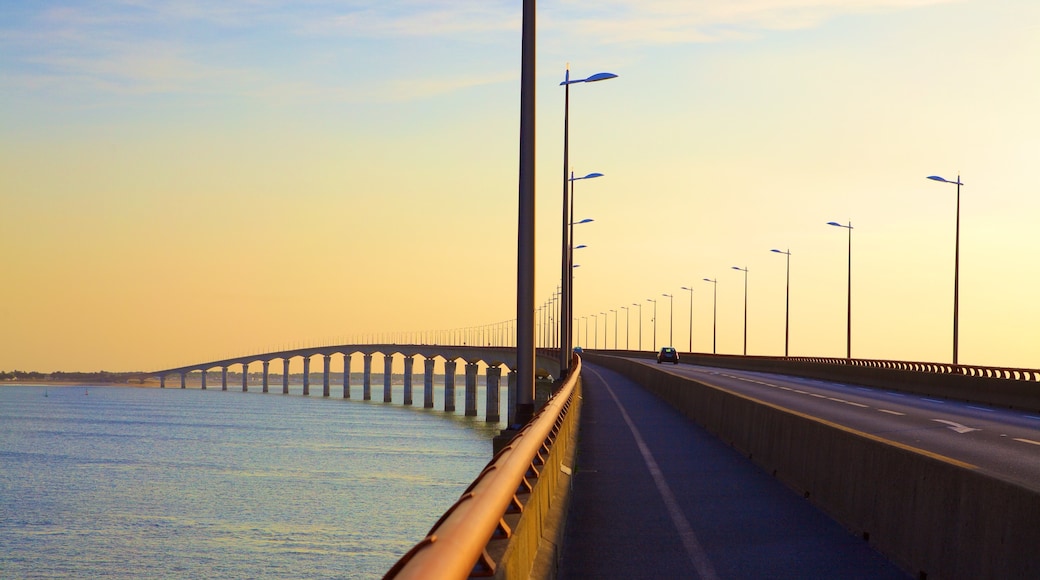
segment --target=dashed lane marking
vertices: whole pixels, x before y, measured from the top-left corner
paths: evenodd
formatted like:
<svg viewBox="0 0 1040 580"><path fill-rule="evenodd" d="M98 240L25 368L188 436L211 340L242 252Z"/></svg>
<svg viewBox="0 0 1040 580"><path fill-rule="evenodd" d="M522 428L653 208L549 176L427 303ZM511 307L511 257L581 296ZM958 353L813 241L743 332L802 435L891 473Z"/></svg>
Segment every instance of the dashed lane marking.
<svg viewBox="0 0 1040 580"><path fill-rule="evenodd" d="M969 405L966 407L976 410L990 413L995 412L993 409L985 408Z"/></svg>
<svg viewBox="0 0 1040 580"><path fill-rule="evenodd" d="M878 408L877 410L880 412L893 415L900 416L904 416L907 414L899 412L885 409Z"/></svg>
<svg viewBox="0 0 1040 580"><path fill-rule="evenodd" d="M1017 441L1034 445L1040 446L1040 442L1027 439L1019 438L1014 438L1015 441Z"/></svg>

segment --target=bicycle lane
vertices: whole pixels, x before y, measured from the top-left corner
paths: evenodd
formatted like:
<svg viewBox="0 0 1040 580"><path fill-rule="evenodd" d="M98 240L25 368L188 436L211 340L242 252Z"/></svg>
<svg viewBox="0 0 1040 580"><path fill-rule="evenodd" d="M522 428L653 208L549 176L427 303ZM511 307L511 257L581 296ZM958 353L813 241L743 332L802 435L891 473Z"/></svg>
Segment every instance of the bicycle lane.
<svg viewBox="0 0 1040 580"><path fill-rule="evenodd" d="M559 578L700 578L704 580L740 578L841 578L846 579L905 578L909 576L805 500L642 387L619 374L599 366L583 363L583 406L571 501L561 555Z"/></svg>

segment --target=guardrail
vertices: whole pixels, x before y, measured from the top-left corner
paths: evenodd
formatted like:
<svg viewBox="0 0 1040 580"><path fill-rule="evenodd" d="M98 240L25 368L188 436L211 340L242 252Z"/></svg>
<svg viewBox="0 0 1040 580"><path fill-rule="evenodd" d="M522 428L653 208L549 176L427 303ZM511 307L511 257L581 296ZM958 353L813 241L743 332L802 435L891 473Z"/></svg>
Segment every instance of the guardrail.
<svg viewBox="0 0 1040 580"><path fill-rule="evenodd" d="M545 512L552 497L560 468L559 455L553 445L556 440L567 435L574 425L566 420L576 394L582 360L575 354L571 373L558 390L526 425L495 455L477 478L431 529L427 536L402 557L385 575L384 579L458 579L494 576L500 564L489 555L489 542L505 539L522 543L525 547L514 551L513 557L526 572L510 573L509 577L527 577L533 564ZM507 520L515 522L514 529Z"/></svg>
<svg viewBox="0 0 1040 580"><path fill-rule="evenodd" d="M964 375L964 376L1040 382L1040 369L1028 369L1008 367L996 367L943 363L871 359L852 359L828 357L771 357L782 360L864 367L942 374Z"/></svg>

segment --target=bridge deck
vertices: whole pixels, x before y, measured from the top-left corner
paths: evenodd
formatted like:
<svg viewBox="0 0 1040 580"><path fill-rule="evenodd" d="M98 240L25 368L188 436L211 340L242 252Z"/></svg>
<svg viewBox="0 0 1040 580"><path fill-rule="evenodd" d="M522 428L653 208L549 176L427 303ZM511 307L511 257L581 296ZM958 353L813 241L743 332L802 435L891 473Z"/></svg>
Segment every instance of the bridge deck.
<svg viewBox="0 0 1040 580"><path fill-rule="evenodd" d="M907 578L905 573L795 493L659 399L625 377L604 368L586 363L583 373L583 416L573 481L574 492L563 544L560 577L564 579L591 578Z"/></svg>

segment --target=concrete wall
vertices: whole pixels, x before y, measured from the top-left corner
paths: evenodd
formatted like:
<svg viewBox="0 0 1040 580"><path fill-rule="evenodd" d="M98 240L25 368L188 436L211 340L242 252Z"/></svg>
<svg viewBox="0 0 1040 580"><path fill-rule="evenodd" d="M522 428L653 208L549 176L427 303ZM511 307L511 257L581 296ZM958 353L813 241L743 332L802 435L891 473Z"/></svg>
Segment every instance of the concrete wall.
<svg viewBox="0 0 1040 580"><path fill-rule="evenodd" d="M586 353L585 360L613 369L637 381L783 481L917 578L993 579L1016 578L1040 578L1040 494L939 457L764 404L634 362Z"/></svg>

